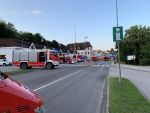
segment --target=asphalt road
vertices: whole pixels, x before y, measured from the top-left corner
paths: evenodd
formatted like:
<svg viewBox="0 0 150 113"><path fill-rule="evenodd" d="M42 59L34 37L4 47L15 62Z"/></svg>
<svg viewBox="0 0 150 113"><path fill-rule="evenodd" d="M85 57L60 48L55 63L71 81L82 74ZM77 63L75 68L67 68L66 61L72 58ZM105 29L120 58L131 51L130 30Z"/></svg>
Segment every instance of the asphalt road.
<svg viewBox="0 0 150 113"><path fill-rule="evenodd" d="M108 74L109 66L110 62L95 62L89 66L79 65L62 65L53 70L37 69L36 69L32 72L24 74L13 76L12 78L19 81L23 83L30 88L38 93L42 98L44 102L44 106L46 113L100 113L101 106L102 102L103 90L106 78Z"/></svg>

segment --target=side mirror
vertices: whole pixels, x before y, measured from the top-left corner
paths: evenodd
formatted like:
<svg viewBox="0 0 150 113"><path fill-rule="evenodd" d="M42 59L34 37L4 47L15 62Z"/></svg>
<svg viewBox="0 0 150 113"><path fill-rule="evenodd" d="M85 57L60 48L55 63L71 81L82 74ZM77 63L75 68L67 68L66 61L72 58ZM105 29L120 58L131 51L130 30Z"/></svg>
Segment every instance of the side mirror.
<svg viewBox="0 0 150 113"><path fill-rule="evenodd" d="M6 79L9 77L8 74L4 73L2 73L2 76Z"/></svg>

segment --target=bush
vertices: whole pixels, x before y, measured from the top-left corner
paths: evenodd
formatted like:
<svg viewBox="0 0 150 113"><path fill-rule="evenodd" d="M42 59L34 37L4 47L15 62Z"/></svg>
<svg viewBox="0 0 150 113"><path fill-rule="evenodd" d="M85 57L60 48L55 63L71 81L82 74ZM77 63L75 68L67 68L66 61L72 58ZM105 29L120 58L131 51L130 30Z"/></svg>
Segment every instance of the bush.
<svg viewBox="0 0 150 113"><path fill-rule="evenodd" d="M146 65L144 66L150 65L150 58L142 58L144 59L140 59L140 65Z"/></svg>

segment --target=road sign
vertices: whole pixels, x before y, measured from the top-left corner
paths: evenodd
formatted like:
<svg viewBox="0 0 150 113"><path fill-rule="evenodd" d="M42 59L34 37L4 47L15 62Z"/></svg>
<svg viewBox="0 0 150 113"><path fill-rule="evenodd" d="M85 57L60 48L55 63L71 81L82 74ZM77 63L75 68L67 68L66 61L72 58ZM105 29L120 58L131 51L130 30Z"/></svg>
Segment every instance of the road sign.
<svg viewBox="0 0 150 113"><path fill-rule="evenodd" d="M127 60L135 60L135 55L129 55L128 57L127 55Z"/></svg>
<svg viewBox="0 0 150 113"><path fill-rule="evenodd" d="M117 27L113 27L113 42L119 42L123 41L123 27L121 26Z"/></svg>

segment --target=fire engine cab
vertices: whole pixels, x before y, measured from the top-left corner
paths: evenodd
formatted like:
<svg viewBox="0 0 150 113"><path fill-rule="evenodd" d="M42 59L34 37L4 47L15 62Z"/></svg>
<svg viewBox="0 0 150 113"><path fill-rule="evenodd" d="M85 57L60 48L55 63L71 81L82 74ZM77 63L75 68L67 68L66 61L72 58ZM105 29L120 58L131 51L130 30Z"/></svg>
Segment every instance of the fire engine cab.
<svg viewBox="0 0 150 113"><path fill-rule="evenodd" d="M53 69L54 67L59 65L59 59L58 52L54 50L44 49L39 50L35 50L29 49L31 50L14 50L12 54L13 54L12 57L13 65L16 66L20 66L20 68L25 69L35 67L43 67L49 69Z"/></svg>
<svg viewBox="0 0 150 113"><path fill-rule="evenodd" d="M0 113L45 113L44 110L43 106L43 102L41 98L36 93L32 91L28 88L19 82L14 80L10 78L9 77L6 73L2 73L0 70Z"/></svg>

